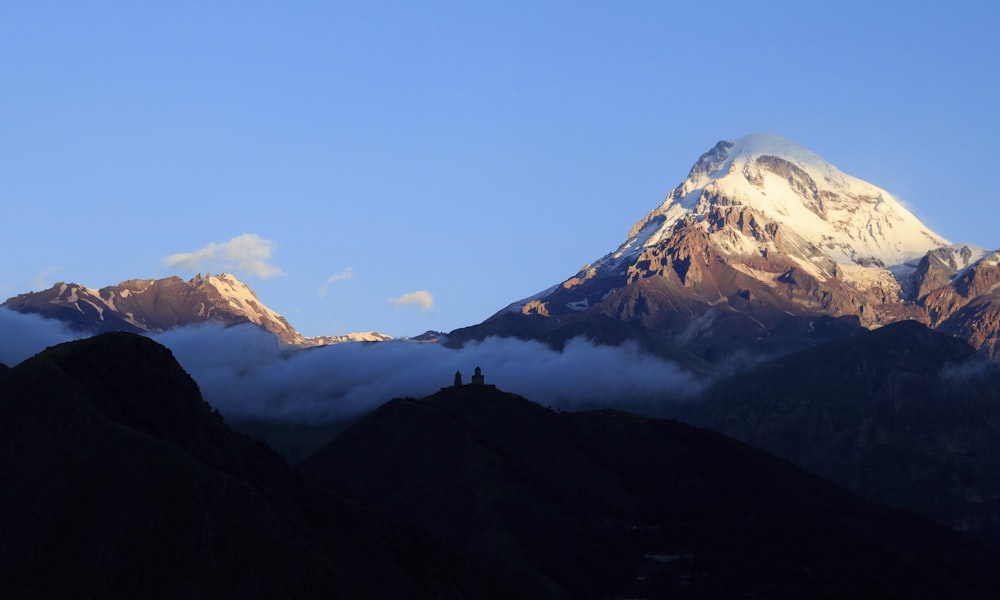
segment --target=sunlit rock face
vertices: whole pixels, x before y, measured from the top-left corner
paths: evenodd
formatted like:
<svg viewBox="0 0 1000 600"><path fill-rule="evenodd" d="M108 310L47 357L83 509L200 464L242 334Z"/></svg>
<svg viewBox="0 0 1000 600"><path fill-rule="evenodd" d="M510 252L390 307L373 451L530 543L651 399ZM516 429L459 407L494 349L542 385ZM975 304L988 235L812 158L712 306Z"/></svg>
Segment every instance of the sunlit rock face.
<svg viewBox="0 0 1000 600"><path fill-rule="evenodd" d="M1000 352L1000 263L1000 252L994 252L985 256L957 274L946 284L930 292L922 301L931 316L932 325L941 331L965 340L992 358L996 358Z"/></svg>
<svg viewBox="0 0 1000 600"><path fill-rule="evenodd" d="M32 313L66 322L76 330L97 333L107 331L158 332L203 323L218 323L228 326L248 323L256 325L274 334L281 344L298 347L316 346L358 341L384 341L392 338L376 332L362 332L336 336L304 337L281 315L266 306L249 286L231 274L224 273L219 275L198 275L186 282L178 277L129 281L95 290L76 283L57 283L47 290L18 295L5 301L3 307L23 313Z"/></svg>
<svg viewBox="0 0 1000 600"><path fill-rule="evenodd" d="M970 245L952 244L926 227L887 191L846 174L801 146L774 135L757 134L718 143L695 163L686 179L667 194L665 200L630 229L625 243L556 286L508 306L479 326L453 332L451 342L497 334L546 338L561 329L587 330L585 324L599 316L655 336L662 343L708 358L744 351L780 352L851 332L909 319L949 331L990 354L997 341L998 321L991 297L997 263L983 249ZM514 322L529 316L532 324Z"/></svg>
<svg viewBox="0 0 1000 600"><path fill-rule="evenodd" d="M231 274L199 275L188 281L176 277L154 280L131 280L99 289L92 289L76 283L58 283L48 290L24 294L8 299L3 306L23 313L33 313L67 322L76 329L96 332L121 330L140 332L159 332L187 325L206 322L218 322L228 325L252 323L274 333L283 344L297 343L302 338L282 316L265 306L248 286Z"/></svg>

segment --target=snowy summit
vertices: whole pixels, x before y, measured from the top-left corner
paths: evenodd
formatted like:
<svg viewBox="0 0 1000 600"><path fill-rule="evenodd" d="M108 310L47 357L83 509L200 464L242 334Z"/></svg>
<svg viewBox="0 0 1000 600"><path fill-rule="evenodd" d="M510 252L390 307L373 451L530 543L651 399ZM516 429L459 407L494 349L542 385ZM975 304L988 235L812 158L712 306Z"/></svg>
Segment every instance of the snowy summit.
<svg viewBox="0 0 1000 600"><path fill-rule="evenodd" d="M620 257L653 245L671 233L678 222L692 218L702 218L714 205L745 206L798 235L839 264L891 266L907 262L949 242L926 227L887 191L844 173L812 152L785 138L770 134L753 134L738 139L721 141L700 157L685 180L668 194L664 202L633 228L628 239L614 255ZM730 246L735 253L761 250L748 240L735 240Z"/></svg>
<svg viewBox="0 0 1000 600"><path fill-rule="evenodd" d="M987 251L968 245L953 245L926 227L886 190L844 173L812 152L787 139L769 134L755 134L719 142L697 160L685 179L668 193L663 202L634 225L622 245L561 283L509 306L492 317L488 331L501 330L497 321L516 315L552 318L508 325L514 330L568 328L578 332L591 317L663 334L672 343L699 349L703 356L730 351L734 338L759 351L768 343L780 353L785 343L795 345L788 332L811 335L815 317L851 317L851 322L870 329L907 318L938 326L973 297L963 292L975 282L985 291L999 278L982 259ZM991 335L965 336L977 347L993 348Z"/></svg>

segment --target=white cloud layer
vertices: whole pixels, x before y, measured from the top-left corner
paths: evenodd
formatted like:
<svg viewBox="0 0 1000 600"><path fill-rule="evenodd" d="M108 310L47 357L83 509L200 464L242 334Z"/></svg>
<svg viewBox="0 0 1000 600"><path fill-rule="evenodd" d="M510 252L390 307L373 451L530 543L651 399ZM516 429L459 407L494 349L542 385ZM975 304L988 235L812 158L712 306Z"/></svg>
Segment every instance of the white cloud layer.
<svg viewBox="0 0 1000 600"><path fill-rule="evenodd" d="M11 367L51 346L74 339L87 336L72 331L59 321L43 318L37 315L19 313L15 311L0 307L0 362Z"/></svg>
<svg viewBox="0 0 1000 600"><path fill-rule="evenodd" d="M419 305L422 310L426 311L433 307L433 296L427 290L420 290L404 294L396 298L389 299L389 302L398 307L412 304Z"/></svg>
<svg viewBox="0 0 1000 600"><path fill-rule="evenodd" d="M457 369L467 382L476 366L482 367L487 383L496 384L500 389L522 395L541 404L569 410L603 407L616 407L648 414L663 413L663 403L688 399L700 390L704 381L674 364L640 352L636 346L628 344L620 347L599 346L581 338L570 341L560 353L537 342L506 338L491 338L456 350L437 345L401 341L370 343L347 343L299 351L280 348L272 335L250 325L223 329L215 325L169 331L153 338L167 346L198 383L206 399L225 415L263 417L315 423L355 418L396 397L423 397L451 384Z"/></svg>
<svg viewBox="0 0 1000 600"><path fill-rule="evenodd" d="M268 262L276 248L276 243L262 238L255 234L242 234L222 243L211 243L204 247L193 252L173 254L163 259L163 263L168 267L185 269L191 271L224 271L242 275L256 276L264 279L283 274L281 270Z"/></svg>
<svg viewBox="0 0 1000 600"><path fill-rule="evenodd" d="M643 353L633 344L614 347L596 345L581 338L570 340L562 351L555 351L540 343L509 338L489 338L456 350L433 344L400 341L371 343L347 343L304 350L282 349L272 334L250 324L226 328L212 324L168 331L151 337L171 349L181 366L196 380L205 399L227 416L275 418L296 422L322 423L359 417L395 397L423 397L451 384L457 369L467 382L476 366L482 367L487 382L544 405L568 410L613 407L651 415L663 414L672 402L689 400L701 390L705 381L674 364ZM52 345L82 336L65 328L61 323L0 308L0 362L12 366Z"/></svg>

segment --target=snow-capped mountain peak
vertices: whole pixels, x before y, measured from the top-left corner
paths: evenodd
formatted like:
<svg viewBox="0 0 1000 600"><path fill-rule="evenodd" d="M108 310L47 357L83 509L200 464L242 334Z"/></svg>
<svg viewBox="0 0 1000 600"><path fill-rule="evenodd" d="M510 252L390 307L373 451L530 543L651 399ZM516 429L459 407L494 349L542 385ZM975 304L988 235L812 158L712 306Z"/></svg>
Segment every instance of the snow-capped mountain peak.
<svg viewBox="0 0 1000 600"><path fill-rule="evenodd" d="M842 335L858 327L873 328L905 319L918 320L962 338L990 354L1000 354L1000 255L968 244L952 244L926 227L889 192L845 173L802 146L773 134L757 134L719 142L697 160L686 178L632 228L623 245L558 284L507 306L480 325L450 334L450 343L508 332L551 340L585 331L615 344L632 335L644 339L660 336L651 348L678 347L712 360L742 346L756 352L784 352L808 339Z"/></svg>
<svg viewBox="0 0 1000 600"><path fill-rule="evenodd" d="M844 173L812 152L787 139L772 134L753 134L738 139L721 141L700 157L685 180L668 194L664 202L636 225L625 242L614 255L620 257L638 252L659 242L670 235L678 224L694 220L703 221L705 228L712 232L713 221L705 218L721 207L752 209L758 217L798 236L838 264L890 266L905 263L949 242L932 232L887 191ZM736 254L766 250L762 240L732 240L721 246Z"/></svg>
<svg viewBox="0 0 1000 600"><path fill-rule="evenodd" d="M707 185L711 180L726 174L730 169L736 159L740 157L774 156L801 165L806 165L823 171L831 166L811 151L786 138L768 133L756 133L732 140L721 140L710 150L701 156L691 170L682 187L687 184L688 191Z"/></svg>
<svg viewBox="0 0 1000 600"><path fill-rule="evenodd" d="M195 286L204 285L214 290L225 303L234 311L244 315L253 323L259 325L269 322L279 322L284 321L283 317L260 302L255 292L244 283L229 272L216 275L206 274L203 278L200 274L190 281ZM293 331L289 325L289 330Z"/></svg>

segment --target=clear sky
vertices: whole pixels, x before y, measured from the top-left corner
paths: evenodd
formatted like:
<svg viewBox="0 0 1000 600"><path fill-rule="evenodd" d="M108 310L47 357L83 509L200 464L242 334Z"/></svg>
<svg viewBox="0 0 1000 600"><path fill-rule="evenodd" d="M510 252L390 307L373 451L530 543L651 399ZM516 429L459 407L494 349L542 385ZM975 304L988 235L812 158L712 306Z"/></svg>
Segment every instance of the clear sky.
<svg viewBox="0 0 1000 600"><path fill-rule="evenodd" d="M845 171L891 191L933 230L951 240L1000 248L996 151L1000 130L1000 11L993 2L358 2L35 2L0 4L0 297L69 281L100 288L127 279L232 271L307 336L373 330L400 336L477 324L505 305L561 281L621 243L631 225L660 203L700 156L721 139L768 131L794 139Z"/></svg>

